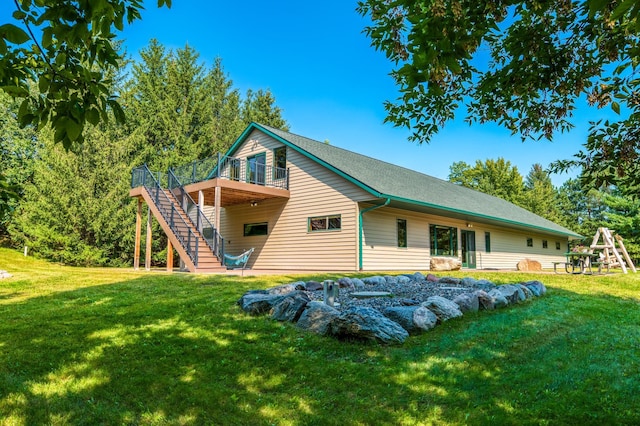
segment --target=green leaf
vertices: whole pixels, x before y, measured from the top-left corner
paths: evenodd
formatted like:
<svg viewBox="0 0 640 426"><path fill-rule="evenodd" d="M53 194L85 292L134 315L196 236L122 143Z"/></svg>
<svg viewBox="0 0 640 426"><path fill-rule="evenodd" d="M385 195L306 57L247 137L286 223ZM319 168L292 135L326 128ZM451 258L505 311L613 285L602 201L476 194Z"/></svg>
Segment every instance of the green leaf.
<svg viewBox="0 0 640 426"><path fill-rule="evenodd" d="M87 111L86 116L86 121L93 125L97 125L100 121L100 115L99 111L94 107L92 107Z"/></svg>
<svg viewBox="0 0 640 426"><path fill-rule="evenodd" d="M25 31L18 27L12 24L5 24L0 27L0 36L5 39L11 43L16 44L21 44L31 39Z"/></svg>
<svg viewBox="0 0 640 426"><path fill-rule="evenodd" d="M15 85L10 85L6 86L1 86L0 89L1 89L6 93L13 97L25 97L29 95L29 94L28 90L23 87Z"/></svg>
<svg viewBox="0 0 640 426"><path fill-rule="evenodd" d="M68 138L72 141L74 141L78 139L82 132L83 128L81 124L72 119L68 119L65 124L65 127Z"/></svg>
<svg viewBox="0 0 640 426"><path fill-rule="evenodd" d="M611 106L612 110L618 114L620 114L620 106L618 102L612 102Z"/></svg>
<svg viewBox="0 0 640 426"><path fill-rule="evenodd" d="M118 102L114 100L108 100L108 104L111 108L113 112L115 119L117 123L122 124L125 122L125 114Z"/></svg>

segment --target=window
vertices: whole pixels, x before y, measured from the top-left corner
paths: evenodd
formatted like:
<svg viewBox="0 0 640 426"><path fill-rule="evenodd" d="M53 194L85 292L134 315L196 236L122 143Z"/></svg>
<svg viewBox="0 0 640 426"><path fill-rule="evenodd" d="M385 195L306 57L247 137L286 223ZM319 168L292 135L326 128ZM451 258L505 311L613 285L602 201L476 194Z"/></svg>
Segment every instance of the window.
<svg viewBox="0 0 640 426"><path fill-rule="evenodd" d="M556 250L560 250L561 248L561 244L560 242L556 242L555 244Z"/></svg>
<svg viewBox="0 0 640 426"><path fill-rule="evenodd" d="M533 239L531 238L527 238L526 243L528 248L529 247L533 247Z"/></svg>
<svg viewBox="0 0 640 426"><path fill-rule="evenodd" d="M329 215L331 216L326 216L310 217L308 220L308 232L336 231L341 229L341 215Z"/></svg>
<svg viewBox="0 0 640 426"><path fill-rule="evenodd" d="M282 179L286 177L286 147L285 146L273 149L273 156L274 172L273 179Z"/></svg>
<svg viewBox="0 0 640 426"><path fill-rule="evenodd" d="M406 248L407 246L407 221L403 219L397 219L397 246L401 248Z"/></svg>
<svg viewBox="0 0 640 426"><path fill-rule="evenodd" d="M245 237L252 236L267 235L268 231L268 222L262 223L244 224L244 232L243 234Z"/></svg>
<svg viewBox="0 0 640 426"><path fill-rule="evenodd" d="M430 233L431 255L438 256L457 256L457 228L437 225L430 225Z"/></svg>
<svg viewBox="0 0 640 426"><path fill-rule="evenodd" d="M490 253L491 251L491 245L490 232L485 232L485 249L486 253Z"/></svg>
<svg viewBox="0 0 640 426"><path fill-rule="evenodd" d="M548 244L547 240L542 240L542 247L546 249L547 247L548 249Z"/></svg>

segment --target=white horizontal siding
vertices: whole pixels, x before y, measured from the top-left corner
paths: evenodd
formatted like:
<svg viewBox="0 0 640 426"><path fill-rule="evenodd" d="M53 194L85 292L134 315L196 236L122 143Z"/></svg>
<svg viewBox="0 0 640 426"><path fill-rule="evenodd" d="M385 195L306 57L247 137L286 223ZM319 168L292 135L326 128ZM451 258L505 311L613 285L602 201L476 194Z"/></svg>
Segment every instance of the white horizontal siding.
<svg viewBox="0 0 640 426"><path fill-rule="evenodd" d="M558 237L536 233L527 233L444 217L406 211L387 207L383 207L363 214L363 270L422 270L429 269L430 259L430 248L429 225L455 226L458 230L458 257L461 258L460 234L462 230L475 231L476 253L476 268L515 269L518 261L528 258L541 262L543 268L553 268L553 261L563 261L568 241ZM397 248L396 219L407 219L407 228L408 248ZM486 231L490 232L491 252L486 253L485 236ZM533 238L533 247L526 247L526 238ZM542 239L548 240L548 248L542 249ZM561 250L556 250L556 242L561 242ZM362 209L369 207L363 204ZM468 222L472 227L468 227Z"/></svg>

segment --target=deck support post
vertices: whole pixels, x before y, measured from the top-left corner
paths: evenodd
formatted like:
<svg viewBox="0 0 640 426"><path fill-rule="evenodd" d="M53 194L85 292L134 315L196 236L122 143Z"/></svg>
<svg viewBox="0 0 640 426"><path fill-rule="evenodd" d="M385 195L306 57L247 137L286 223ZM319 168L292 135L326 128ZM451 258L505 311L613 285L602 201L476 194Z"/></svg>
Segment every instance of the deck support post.
<svg viewBox="0 0 640 426"><path fill-rule="evenodd" d="M202 190L198 190L198 210L204 217L204 210L203 212L205 200L204 199L204 194ZM199 213L197 221L198 230L201 234L203 226Z"/></svg>
<svg viewBox="0 0 640 426"><path fill-rule="evenodd" d="M145 263L145 270L149 271L151 267L151 256L152 234L152 222L151 224L152 218L150 209L148 206L146 237Z"/></svg>
<svg viewBox="0 0 640 426"><path fill-rule="evenodd" d="M219 234L220 231L220 214L221 192L221 188L218 184L215 187L215 197L214 201L215 209L214 227Z"/></svg>
<svg viewBox="0 0 640 426"><path fill-rule="evenodd" d="M167 272L173 272L174 261L173 250L173 246L170 240L168 238L167 243Z"/></svg>
<svg viewBox="0 0 640 426"><path fill-rule="evenodd" d="M134 270L139 270L139 266L140 260L139 261L140 253L141 234L142 212L142 204L143 202L141 198L137 198L136 224L135 227L135 235L134 258Z"/></svg>

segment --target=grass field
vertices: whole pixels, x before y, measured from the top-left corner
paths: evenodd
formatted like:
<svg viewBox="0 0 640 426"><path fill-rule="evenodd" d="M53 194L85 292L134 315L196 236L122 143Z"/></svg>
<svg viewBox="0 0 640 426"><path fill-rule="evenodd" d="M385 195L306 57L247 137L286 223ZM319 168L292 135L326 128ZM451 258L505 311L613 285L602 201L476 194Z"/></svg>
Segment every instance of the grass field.
<svg viewBox="0 0 640 426"><path fill-rule="evenodd" d="M324 276L234 277L134 272L130 270L64 267L24 257L20 253L0 248L0 269L9 270L15 277L0 281L0 425L128 424L313 425L515 424L640 424L640 275L574 276L567 275L470 272L449 275L483 277L502 284L540 278L550 290L546 296L508 309L481 313L450 321L423 335L411 337L401 346L386 347L368 343L342 342L301 332L294 326L243 314L234 303L245 291L297 280Z"/></svg>

